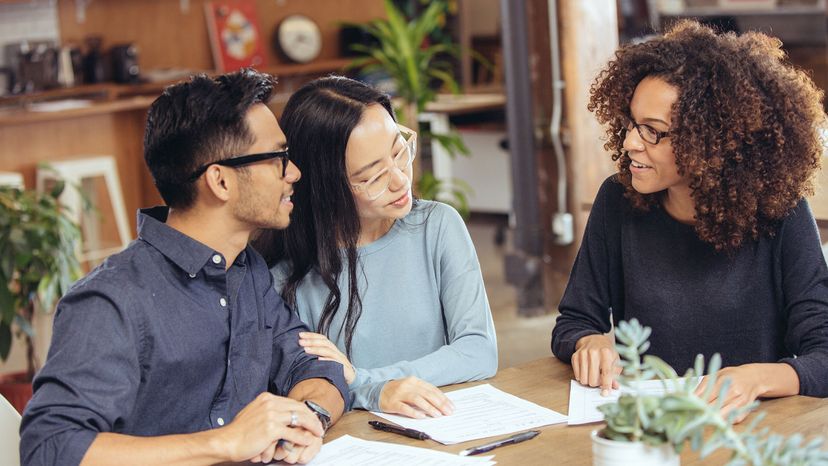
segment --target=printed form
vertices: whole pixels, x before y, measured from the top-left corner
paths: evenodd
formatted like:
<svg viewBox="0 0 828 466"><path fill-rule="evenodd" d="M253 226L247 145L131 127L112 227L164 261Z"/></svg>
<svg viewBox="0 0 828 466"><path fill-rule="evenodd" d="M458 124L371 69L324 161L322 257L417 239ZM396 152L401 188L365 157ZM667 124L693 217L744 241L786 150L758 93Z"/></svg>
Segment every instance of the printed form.
<svg viewBox="0 0 828 466"><path fill-rule="evenodd" d="M597 409L601 405L617 401L622 393L633 392L631 388L623 387L619 390L611 390L610 394L602 397L600 387L587 387L572 379L570 387L570 392L568 418L568 425L576 425L603 421L603 414ZM666 381L668 391L661 380L649 380L641 383L640 388L645 394L659 396L672 391L673 381ZM682 386L685 382L686 378L676 379Z"/></svg>
<svg viewBox="0 0 828 466"><path fill-rule="evenodd" d="M446 393L446 396L455 404L455 410L452 415L435 418L416 419L383 413L372 413L404 427L427 433L433 440L445 444L453 444L488 437L507 434L548 425L566 422L566 416L497 389L488 384Z"/></svg>
<svg viewBox="0 0 828 466"><path fill-rule="evenodd" d="M311 466L370 466L393 465L420 466L490 466L497 463L491 460L492 456L482 457L465 457L453 454L421 448L382 442L369 441L345 435L335 440L324 444L315 458L307 464Z"/></svg>

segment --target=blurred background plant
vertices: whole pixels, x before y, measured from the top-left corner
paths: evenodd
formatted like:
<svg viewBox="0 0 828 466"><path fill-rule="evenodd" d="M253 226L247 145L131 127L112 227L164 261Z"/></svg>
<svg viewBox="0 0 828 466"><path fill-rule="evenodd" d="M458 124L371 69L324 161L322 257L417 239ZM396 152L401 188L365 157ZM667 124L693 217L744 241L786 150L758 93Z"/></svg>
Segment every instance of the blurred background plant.
<svg viewBox="0 0 828 466"><path fill-rule="evenodd" d="M357 68L365 75L386 73L394 83L394 93L399 99L397 114L402 123L410 127L415 127L419 114L425 111L428 104L435 101L442 90L456 94L461 91L454 74L455 63L452 59L458 57L460 49L443 30L451 3L446 0L399 2L404 5L401 9L391 0L385 0L386 19L378 19L358 26L378 41L376 46L353 44L352 49L362 55L351 62L349 68ZM415 162L415 190L418 196L425 199L435 199L451 204L465 217L469 215L468 197L471 193L468 184L456 179L447 184L429 171L421 169L418 158ZM433 140L445 148L450 156L469 155L469 151L459 134L452 128L451 132L440 134L420 130L422 140ZM481 56L471 51L472 57L487 66L492 66Z"/></svg>
<svg viewBox="0 0 828 466"><path fill-rule="evenodd" d="M642 356L648 349L651 330L633 319L628 322L620 322L616 329L616 346L621 358L622 373L619 377L620 384L627 389L616 402L599 406L607 424L599 434L602 438L624 442L642 442L653 447L669 443L679 454L688 440L693 451L699 451L702 459L719 448L727 448L733 452L728 465L783 466L828 465L828 452L820 450L823 440L818 438L806 443L801 435L797 434L786 438L764 428L757 431L757 426L765 414L760 412L744 429L736 431L733 426L735 420L758 406L758 402L732 411L726 416L722 416L721 409L731 382L726 379L722 383L717 401L711 404L706 402L712 393L721 364L719 353L712 357L707 368L708 381L704 393L700 396L695 393L699 375L704 374L705 363L702 354L696 357L694 368L688 370L681 381L672 367L656 356L648 355ZM662 396L649 394L637 388L639 383L653 378L660 379L669 393Z"/></svg>
<svg viewBox="0 0 828 466"><path fill-rule="evenodd" d="M35 333L32 323L37 308L50 313L55 303L81 275L81 268L77 256L80 233L79 227L67 214L57 200L66 185L58 181L49 192L40 193L36 191L0 186L0 359L5 361L9 354L12 341L12 331L14 327L26 340L27 379L31 380L39 366L39 360L34 344Z"/></svg>

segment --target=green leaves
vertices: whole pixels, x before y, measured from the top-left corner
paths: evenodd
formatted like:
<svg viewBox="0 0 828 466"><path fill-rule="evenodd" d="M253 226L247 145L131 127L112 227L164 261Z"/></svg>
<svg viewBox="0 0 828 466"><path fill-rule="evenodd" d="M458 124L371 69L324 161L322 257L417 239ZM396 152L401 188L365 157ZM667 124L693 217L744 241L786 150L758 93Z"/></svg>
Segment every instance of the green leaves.
<svg viewBox="0 0 828 466"><path fill-rule="evenodd" d="M725 418L720 411L731 381L725 379L719 390L717 401L711 405L705 401L712 395L721 365L721 355L713 354L707 368L707 384L702 396L695 395L696 375L704 374L705 363L702 354L696 357L694 368L687 371L685 384L678 381L676 372L666 362L653 355L641 356L649 347L650 328L640 324L635 318L627 322L620 322L615 330L616 348L621 356L622 373L618 381L631 392L620 396L617 402L603 405L598 408L604 415L607 426L601 433L605 438L621 441L639 441L652 445L671 443L678 453L689 440L692 449L699 452L702 459L720 448L727 448L734 452L728 465L828 465L828 452L820 450L822 439L815 439L804 445L802 435L794 435L788 438L769 433L767 429L754 431L765 414L760 412L743 431L737 432L733 427L734 420L756 408L759 402L734 410ZM669 390L666 395L657 397L636 391L636 383L653 378L660 379Z"/></svg>
<svg viewBox="0 0 828 466"><path fill-rule="evenodd" d="M64 212L56 197L66 186L60 181L48 194L8 187L0 187L0 359L6 360L11 342L11 329L13 325L26 335L32 336L34 332L27 309L37 303L42 310L50 311L57 299L66 292L73 282L80 277L81 272L76 253L76 246L80 238L80 229Z"/></svg>
<svg viewBox="0 0 828 466"><path fill-rule="evenodd" d="M12 341L11 326L4 321L0 322L0 360L6 360L10 351Z"/></svg>
<svg viewBox="0 0 828 466"><path fill-rule="evenodd" d="M445 2L432 1L418 17L408 19L401 10L396 7L393 1L385 0L386 19L379 19L360 26L379 41L379 47L368 47L353 44L352 49L365 55L353 61L348 68L358 68L367 71L382 69L392 77L398 88L399 95L407 102L415 104L419 112L423 111L427 103L434 101L436 97L431 81L435 80L453 92L459 92L459 87L452 74L453 64L441 58L447 55L459 56L459 49L456 45L444 42L430 43L430 36L435 32L440 30L446 8Z"/></svg>
<svg viewBox="0 0 828 466"><path fill-rule="evenodd" d="M456 178L452 179L453 188L447 193L445 189L443 181L435 177L432 172L424 171L417 183L417 191L420 197L424 199L441 201L453 206L463 218L467 219L470 214L468 199L468 194L472 192L471 188L468 184L461 180Z"/></svg>
<svg viewBox="0 0 828 466"><path fill-rule="evenodd" d="M363 25L355 24L377 39L379 46L369 47L359 44L352 45L351 49L364 55L350 62L347 68L357 68L367 73L382 70L390 76L396 85L399 97L419 113L423 112L427 104L437 99L437 88L444 88L453 93L460 93L460 88L453 74L454 66L446 57L458 57L461 48L447 40L434 39L442 29L447 7L445 1L430 1L420 15L409 19L391 0L385 0L386 19L378 19ZM466 185L453 180L451 189L425 171L417 182L419 195L426 199L438 199L451 204L465 217L469 215L468 200L469 190ZM469 150L458 135L452 131L447 134L430 133L430 136L452 156L459 154L469 155ZM414 129L418 123L404 120L409 116L403 113L399 119Z"/></svg>

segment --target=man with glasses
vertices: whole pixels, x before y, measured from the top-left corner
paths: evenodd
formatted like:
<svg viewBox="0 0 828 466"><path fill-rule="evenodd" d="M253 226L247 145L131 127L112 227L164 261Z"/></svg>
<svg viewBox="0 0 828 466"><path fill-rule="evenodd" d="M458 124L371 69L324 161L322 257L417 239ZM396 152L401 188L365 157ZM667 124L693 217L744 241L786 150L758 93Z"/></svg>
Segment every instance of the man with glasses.
<svg viewBox="0 0 828 466"><path fill-rule="evenodd" d="M138 239L77 283L58 305L54 326L54 336L48 360L34 382L35 395L26 410L21 427L21 457L24 464L209 464L233 461L268 461L307 462L320 450L324 430L344 411L347 389L340 364L311 357L298 345L298 333L307 329L275 292L270 274L261 256L247 245L250 234L261 228L284 228L290 223L292 185L301 178L298 168L290 162L284 134L266 104L274 84L273 77L248 70L210 79L202 75L167 89L149 110L145 138L145 159L160 193L168 206L142 210L138 218Z"/></svg>

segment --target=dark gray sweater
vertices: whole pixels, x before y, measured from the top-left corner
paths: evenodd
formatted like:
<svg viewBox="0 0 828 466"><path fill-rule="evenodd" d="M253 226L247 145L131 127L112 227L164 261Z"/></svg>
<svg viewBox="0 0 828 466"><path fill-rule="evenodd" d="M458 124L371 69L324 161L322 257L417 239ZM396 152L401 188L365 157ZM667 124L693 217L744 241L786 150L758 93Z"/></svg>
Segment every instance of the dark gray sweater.
<svg viewBox="0 0 828 466"><path fill-rule="evenodd" d="M691 226L678 222L659 207L646 213L634 213L623 195L623 186L610 176L601 186L592 209L581 246L559 308L561 313L552 332L552 352L563 361L569 363L577 342L582 336L610 332L610 317L615 323L634 318L653 329L649 353L661 357L681 374L692 365L696 354L701 353L708 359L716 352L721 354L724 367L756 362L784 362L790 364L799 375L801 395L828 397L828 270L821 249L816 223L806 201L802 200L782 222L775 237L747 243L731 256L716 252L711 245L700 240Z"/></svg>

